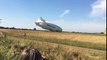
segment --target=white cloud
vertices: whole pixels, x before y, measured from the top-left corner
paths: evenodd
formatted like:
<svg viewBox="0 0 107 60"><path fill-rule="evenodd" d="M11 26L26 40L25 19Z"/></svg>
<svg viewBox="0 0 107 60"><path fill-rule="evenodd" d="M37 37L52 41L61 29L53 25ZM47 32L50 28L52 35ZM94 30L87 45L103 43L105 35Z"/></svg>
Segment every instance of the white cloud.
<svg viewBox="0 0 107 60"><path fill-rule="evenodd" d="M92 4L92 7L91 16L95 17L98 16L105 16L106 14L106 0L98 0Z"/></svg>
<svg viewBox="0 0 107 60"><path fill-rule="evenodd" d="M70 10L66 10L59 16L62 17L63 17L70 12Z"/></svg>

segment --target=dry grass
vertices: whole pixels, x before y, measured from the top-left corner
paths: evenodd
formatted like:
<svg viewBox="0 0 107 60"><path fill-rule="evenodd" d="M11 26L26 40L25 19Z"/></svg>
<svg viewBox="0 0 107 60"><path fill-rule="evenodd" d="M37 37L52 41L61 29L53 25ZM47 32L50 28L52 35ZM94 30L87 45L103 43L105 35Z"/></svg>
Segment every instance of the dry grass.
<svg viewBox="0 0 107 60"><path fill-rule="evenodd" d="M45 42L41 42L32 40L24 39L19 38L11 37L8 36L8 40L10 40L13 42L9 43L11 45L8 45L4 48L8 49L7 52L2 53L6 55L5 59L7 56L8 58L6 59L11 59L9 60L14 59L18 59L20 54L21 54L21 51L25 48L35 48L39 49L39 50L42 54L43 55L49 60L104 60L106 59L106 55L105 53L107 52L98 50L83 48L71 46L69 46L58 44ZM4 50L2 49L1 49L2 51Z"/></svg>
<svg viewBox="0 0 107 60"><path fill-rule="evenodd" d="M48 42L47 38L48 39L54 39L52 40L56 39L61 41L58 42L64 41L62 40L66 40L63 42L70 41L75 40L75 41L96 44L100 44L105 46L106 44L106 37L104 36L91 35L79 34L72 34L64 33L48 32L43 32L35 31L19 30L0 30L0 31L5 32L6 36L6 40L5 38L1 38L0 41L0 60L18 60L19 56L20 55L22 50L25 48L35 48L39 49L39 50L42 54L43 55L49 60L106 60L106 51L96 50L95 49L83 48L74 46L70 46L56 43L52 43ZM0 36L3 37L4 35L3 36L2 32ZM39 40L41 40L44 39L44 42Z"/></svg>
<svg viewBox="0 0 107 60"><path fill-rule="evenodd" d="M95 35L83 34L76 34L70 33L72 34L68 33L64 33L52 32L41 32L35 31L31 31L23 30L25 31L21 30L8 30L9 31L5 30L5 32L10 32L12 34L13 31L16 32L18 33L16 34L22 34L27 33L27 35L37 37L47 38L51 38L64 39L71 41L77 41L84 42L95 43L102 44L106 44L106 37L104 36ZM4 30L3 29L3 31L4 31Z"/></svg>
<svg viewBox="0 0 107 60"><path fill-rule="evenodd" d="M95 49L106 50L106 36L95 35L87 34L79 34L69 33L65 33L51 32L47 32L35 31L21 30L7 30L9 31L5 30L1 30L7 33L9 35L17 36L21 36L22 38L26 38L27 35L27 39L34 39L34 41L37 37L37 40L42 41L47 41L53 43L58 43L68 45L70 45L82 47L94 48ZM17 34L15 33L13 32L17 32Z"/></svg>
<svg viewBox="0 0 107 60"><path fill-rule="evenodd" d="M78 34L74 34L70 33L72 34L63 33L59 33L47 32L37 32L36 35L33 31L31 34L30 32L30 35L35 36L46 38L49 37L47 38L52 38L65 39L72 41L72 40L75 41L88 42L93 43L106 44L106 37L105 36L101 36L91 35L86 35Z"/></svg>

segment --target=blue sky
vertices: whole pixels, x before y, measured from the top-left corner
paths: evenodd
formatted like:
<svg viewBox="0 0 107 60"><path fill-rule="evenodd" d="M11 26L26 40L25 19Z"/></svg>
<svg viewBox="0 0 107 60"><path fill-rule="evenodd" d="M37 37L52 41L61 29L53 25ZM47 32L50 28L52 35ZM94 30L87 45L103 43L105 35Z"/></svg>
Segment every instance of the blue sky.
<svg viewBox="0 0 107 60"><path fill-rule="evenodd" d="M40 17L42 17L47 21L51 23L53 23L61 27L65 31L69 31L86 32L101 32L105 30L106 26L106 16L105 18L106 12L106 0L0 0L0 19L2 19L0 25L1 26L11 27L22 28L30 28L32 29L36 27L37 29L41 30L41 28L37 26L36 26L34 22Z"/></svg>

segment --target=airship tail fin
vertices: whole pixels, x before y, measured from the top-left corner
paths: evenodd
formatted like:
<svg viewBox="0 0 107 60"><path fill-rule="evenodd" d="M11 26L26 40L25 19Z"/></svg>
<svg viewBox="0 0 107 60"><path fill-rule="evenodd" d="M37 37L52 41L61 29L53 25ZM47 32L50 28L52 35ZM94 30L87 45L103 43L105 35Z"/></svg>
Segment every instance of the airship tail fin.
<svg viewBox="0 0 107 60"><path fill-rule="evenodd" d="M44 22L46 21L41 17L40 16L40 20Z"/></svg>
<svg viewBox="0 0 107 60"><path fill-rule="evenodd" d="M36 22L36 23L39 22L45 22L45 21L41 16Z"/></svg>

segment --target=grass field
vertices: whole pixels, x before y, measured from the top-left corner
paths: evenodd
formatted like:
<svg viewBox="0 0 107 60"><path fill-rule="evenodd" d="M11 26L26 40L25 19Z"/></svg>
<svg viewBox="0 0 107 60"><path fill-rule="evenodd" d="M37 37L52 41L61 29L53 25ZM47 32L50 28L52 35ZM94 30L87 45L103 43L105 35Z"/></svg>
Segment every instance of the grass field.
<svg viewBox="0 0 107 60"><path fill-rule="evenodd" d="M38 31L22 30L2 29L0 31L0 60L18 60L19 56L24 48L37 48L42 54L43 55L49 60L106 60L106 36L104 35L84 34L70 33L52 32Z"/></svg>

